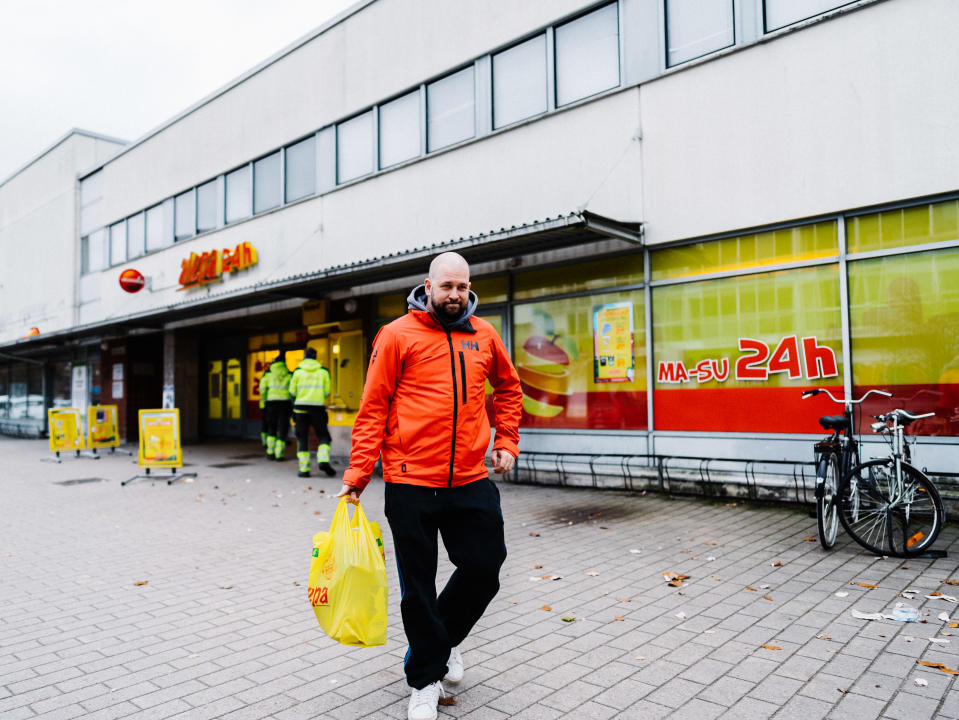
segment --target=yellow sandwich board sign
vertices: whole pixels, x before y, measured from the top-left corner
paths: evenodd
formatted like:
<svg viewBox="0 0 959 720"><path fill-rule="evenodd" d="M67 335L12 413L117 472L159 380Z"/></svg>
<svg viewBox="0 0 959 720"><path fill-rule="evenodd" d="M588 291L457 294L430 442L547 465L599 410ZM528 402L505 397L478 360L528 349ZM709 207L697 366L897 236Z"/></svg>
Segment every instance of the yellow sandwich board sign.
<svg viewBox="0 0 959 720"><path fill-rule="evenodd" d="M78 452L84 448L83 432L80 411L76 408L49 408L48 413L49 441L50 450L58 455L60 452L73 451Z"/></svg>
<svg viewBox="0 0 959 720"><path fill-rule="evenodd" d="M140 409L139 414L139 444L138 463L140 467L182 467L183 461L180 440L179 412L177 408L170 409Z"/></svg>
<svg viewBox="0 0 959 720"><path fill-rule="evenodd" d="M119 447L119 440L117 414L117 405L96 405L88 408L88 448L94 448Z"/></svg>

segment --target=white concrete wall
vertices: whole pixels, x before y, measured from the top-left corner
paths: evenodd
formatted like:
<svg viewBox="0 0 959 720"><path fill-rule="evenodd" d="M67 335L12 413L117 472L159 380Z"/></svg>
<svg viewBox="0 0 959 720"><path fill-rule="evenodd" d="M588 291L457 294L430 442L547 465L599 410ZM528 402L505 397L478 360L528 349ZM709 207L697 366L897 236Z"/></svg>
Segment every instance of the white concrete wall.
<svg viewBox="0 0 959 720"><path fill-rule="evenodd" d="M0 247L3 253L4 268L0 280L0 343L21 338L32 326L44 333L64 329L73 325L75 269L79 256L75 232L76 174L114 154L120 144L80 133L73 133L0 187Z"/></svg>
<svg viewBox="0 0 959 720"><path fill-rule="evenodd" d="M953 0L893 0L881 2L645 84L641 89L647 242L653 243L702 235L941 192L959 189L959 93L956 89L959 66L955 29L959 26L959 4Z"/></svg>

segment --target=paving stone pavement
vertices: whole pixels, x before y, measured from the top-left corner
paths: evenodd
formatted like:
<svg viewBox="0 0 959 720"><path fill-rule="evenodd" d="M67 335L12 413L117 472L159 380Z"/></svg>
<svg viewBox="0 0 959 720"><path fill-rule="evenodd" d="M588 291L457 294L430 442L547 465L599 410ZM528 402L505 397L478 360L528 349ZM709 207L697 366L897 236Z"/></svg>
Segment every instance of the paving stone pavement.
<svg viewBox="0 0 959 720"><path fill-rule="evenodd" d="M959 592L942 581L959 576L959 529L949 524L937 544L949 557L906 561L871 557L842 536L834 552L824 552L814 540L815 524L806 510L587 489L500 484L510 553L502 574L502 589L464 646L467 675L455 691L456 705L440 708L440 718L550 720L554 718L777 718L909 719L959 717L959 695L953 674L915 664L920 659L959 669L959 635L938 614L959 614L957 604L924 595ZM130 456L116 455L49 463L46 441L0 438L0 719L146 718L302 719L405 718L409 692L401 671L405 649L395 565L386 557L390 588L389 640L381 649L338 646L319 630L305 594L313 533L330 525L339 478L297 479L295 462L267 463L256 444L212 443L186 448L186 460L200 476L193 482L140 479L123 488L119 482L137 472ZM907 588L920 590L911 603L922 611L924 624L855 619L850 610L889 612ZM369 518L382 521L388 553L391 541L382 510L382 482L376 480L362 497ZM690 575L681 589L665 584L664 571ZM452 568L443 556L438 581L444 582Z"/></svg>

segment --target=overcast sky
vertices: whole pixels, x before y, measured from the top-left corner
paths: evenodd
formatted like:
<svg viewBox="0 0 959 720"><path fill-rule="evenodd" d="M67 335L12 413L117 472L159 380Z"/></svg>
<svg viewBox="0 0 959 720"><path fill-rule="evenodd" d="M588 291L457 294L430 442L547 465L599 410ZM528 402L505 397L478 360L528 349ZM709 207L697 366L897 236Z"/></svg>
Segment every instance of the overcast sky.
<svg viewBox="0 0 959 720"><path fill-rule="evenodd" d="M0 183L74 127L133 141L352 5L357 0L0 0Z"/></svg>

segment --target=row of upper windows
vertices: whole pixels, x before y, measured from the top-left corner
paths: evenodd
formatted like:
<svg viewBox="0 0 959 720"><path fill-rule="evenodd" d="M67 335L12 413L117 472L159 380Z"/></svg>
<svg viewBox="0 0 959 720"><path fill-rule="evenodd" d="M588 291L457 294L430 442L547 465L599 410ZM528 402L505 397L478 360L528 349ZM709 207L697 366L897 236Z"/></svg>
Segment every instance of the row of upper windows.
<svg viewBox="0 0 959 720"><path fill-rule="evenodd" d="M612 2L525 40L394 99L374 107L106 227L98 227L99 176L93 175L81 182L81 270L84 274L122 263L177 242L315 194L504 127L521 122L621 85L619 4ZM735 44L733 0L664 0L668 66L674 66ZM848 3L831 0L764 0L764 24L767 32ZM488 93L492 112L484 130L480 108Z"/></svg>

